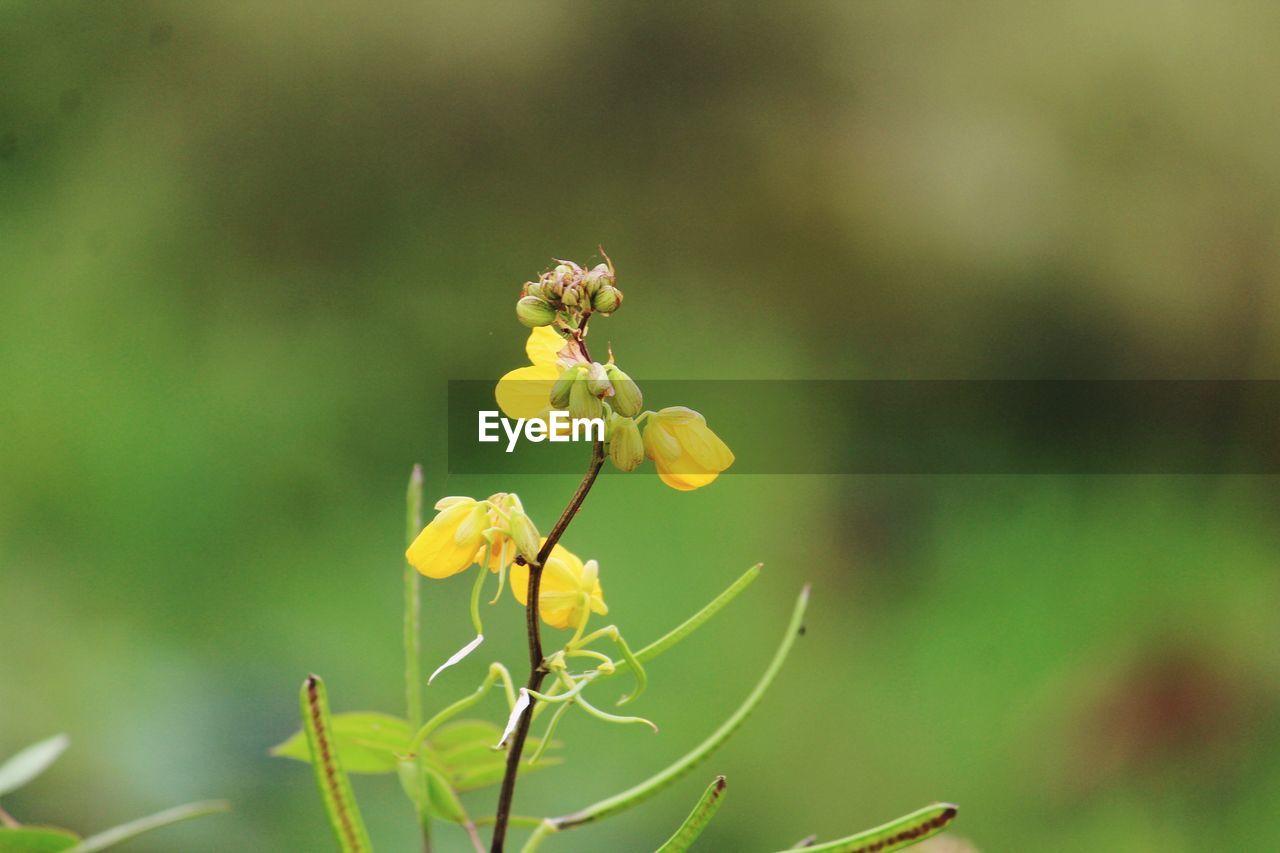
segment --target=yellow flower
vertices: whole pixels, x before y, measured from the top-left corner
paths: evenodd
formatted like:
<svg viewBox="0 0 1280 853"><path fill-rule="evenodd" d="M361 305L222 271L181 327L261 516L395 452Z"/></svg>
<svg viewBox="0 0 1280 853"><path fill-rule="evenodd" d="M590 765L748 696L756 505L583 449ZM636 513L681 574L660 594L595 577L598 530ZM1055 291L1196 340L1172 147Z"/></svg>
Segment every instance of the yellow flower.
<svg viewBox="0 0 1280 853"><path fill-rule="evenodd" d="M591 559L585 563L558 543L553 549L544 566L539 591L538 605L541 617L547 624L557 628L575 627L587 616L586 608L600 616L608 613L598 575L598 563ZM521 605L527 605L527 590L529 571L528 565L513 564L510 573L512 591Z"/></svg>
<svg viewBox="0 0 1280 853"><path fill-rule="evenodd" d="M476 562L480 551L487 547L485 532L491 525L489 504L466 497L446 497L436 504L438 514L421 532L406 551L406 559L422 574L430 578L442 579L463 571Z"/></svg>
<svg viewBox="0 0 1280 853"><path fill-rule="evenodd" d="M668 407L649 415L643 437L646 455L653 460L663 482L678 490L691 490L710 484L722 472L733 464L735 457L725 443L708 428L703 415L684 407Z"/></svg>
<svg viewBox="0 0 1280 853"><path fill-rule="evenodd" d="M495 398L500 408L507 417L533 419L543 417L549 406L551 389L563 368L557 359L566 342L551 327L543 326L532 330L526 343L526 349L531 365L511 370L501 378L495 390Z"/></svg>

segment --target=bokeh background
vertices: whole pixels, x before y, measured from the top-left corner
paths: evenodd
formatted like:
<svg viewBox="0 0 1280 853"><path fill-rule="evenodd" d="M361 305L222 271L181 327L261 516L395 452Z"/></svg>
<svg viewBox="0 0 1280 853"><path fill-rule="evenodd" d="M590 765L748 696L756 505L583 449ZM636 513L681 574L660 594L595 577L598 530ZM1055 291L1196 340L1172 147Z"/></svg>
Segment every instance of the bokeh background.
<svg viewBox="0 0 1280 853"><path fill-rule="evenodd" d="M668 378L1275 378L1280 371L1280 111L1273 109L1280 16L1271 3L590 3L107 2L6 2L0 21L0 753L63 730L74 747L49 774L5 802L20 818L93 830L191 798L228 797L236 810L135 842L128 850L325 850L332 844L308 770L265 753L296 727L296 687L308 671L326 676L336 709L399 709L402 500L410 463L424 462L431 496L516 490L548 526L576 482L570 477L446 477L442 429L446 380L491 378L524 360L512 306L519 285L558 255L589 261L602 243L618 264L627 305L602 326L635 373ZM815 584L809 629L770 697L726 749L659 800L548 844L563 851L650 850L677 824L713 772L727 774L731 789L705 849L773 849L815 832L830 839L942 798L963 806L956 832L984 850L1170 851L1280 848L1270 813L1280 793L1277 482L1264 477L724 477L711 488L679 495L647 475L603 479L566 542L600 561L612 618L638 643L660 634L758 560L766 573L729 611L651 669L652 689L636 709L662 724L660 736L571 715L562 726L569 760L520 788L517 812L562 813L634 783L701 740L752 686L804 581ZM425 661L437 662L468 637L465 579L426 588ZM392 778L356 779L379 849L411 850L411 822ZM518 610L509 597L491 612L487 656L523 661ZM433 708L472 689L484 663L471 660L430 687ZM467 800L477 815L490 808L490 792Z"/></svg>

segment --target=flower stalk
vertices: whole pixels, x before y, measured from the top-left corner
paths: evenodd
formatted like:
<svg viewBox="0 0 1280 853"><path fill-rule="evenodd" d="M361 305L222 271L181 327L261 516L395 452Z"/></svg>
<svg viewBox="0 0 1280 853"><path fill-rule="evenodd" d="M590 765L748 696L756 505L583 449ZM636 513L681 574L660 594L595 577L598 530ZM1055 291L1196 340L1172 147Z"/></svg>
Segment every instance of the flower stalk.
<svg viewBox="0 0 1280 853"><path fill-rule="evenodd" d="M404 591L403 644L404 645L406 717L412 729L416 730L422 723L422 703L420 649L420 574L406 559L404 566ZM412 469L406 496L406 547L411 545L423 526L422 517L424 476L421 465L416 463ZM419 829L421 852L431 852L431 818L426 809L415 802L415 812Z"/></svg>
<svg viewBox="0 0 1280 853"><path fill-rule="evenodd" d="M536 561L529 563L529 571L526 610L526 623L530 662L530 675L525 689L531 693L538 691L547 674L542 646L539 613L539 593L543 567L550 554L581 507L597 478L606 458L603 442L597 441L593 445L591 461L587 473L539 550ZM536 700L531 697L528 705L518 719L514 733L511 738L505 771L500 790L491 845L491 853L502 853L513 800L515 783L524 746L529 732ZM579 345L585 349L580 337L584 329L580 329L577 334Z"/></svg>

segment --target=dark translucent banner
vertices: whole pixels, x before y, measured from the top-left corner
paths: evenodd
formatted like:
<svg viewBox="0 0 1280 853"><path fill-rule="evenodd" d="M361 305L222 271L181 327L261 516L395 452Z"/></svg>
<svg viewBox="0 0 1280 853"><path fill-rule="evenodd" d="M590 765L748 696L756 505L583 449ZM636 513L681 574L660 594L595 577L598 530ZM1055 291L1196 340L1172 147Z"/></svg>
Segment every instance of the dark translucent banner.
<svg viewBox="0 0 1280 853"><path fill-rule="evenodd" d="M737 456L730 474L1280 474L1280 380L1072 381L865 380L859 381L644 380L638 377L647 410L680 405L697 410ZM535 442L522 436L512 445L501 423L495 426L500 441L485 443L478 441L480 412L496 412L493 381L450 381L448 392L448 465L451 473L575 474L584 470L589 444Z"/></svg>

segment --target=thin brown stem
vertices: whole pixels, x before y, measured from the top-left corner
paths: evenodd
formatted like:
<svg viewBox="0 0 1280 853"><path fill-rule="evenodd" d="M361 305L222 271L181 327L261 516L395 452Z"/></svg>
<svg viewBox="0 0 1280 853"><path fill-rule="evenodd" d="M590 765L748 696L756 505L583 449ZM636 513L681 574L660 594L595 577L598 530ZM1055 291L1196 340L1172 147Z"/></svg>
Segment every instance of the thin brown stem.
<svg viewBox="0 0 1280 853"><path fill-rule="evenodd" d="M550 532L538 553L536 562L529 564L529 572L526 611L526 623L530 656L530 674L526 687L528 691L538 691L546 675L541 639L539 616L539 593L543 567L553 549L579 510L602 468L605 458L603 441L596 441L593 445L590 467L565 509ZM502 853L521 756L531 724L535 700L530 697L530 702L519 719L511 741L495 817L494 832L491 844L491 853Z"/></svg>

